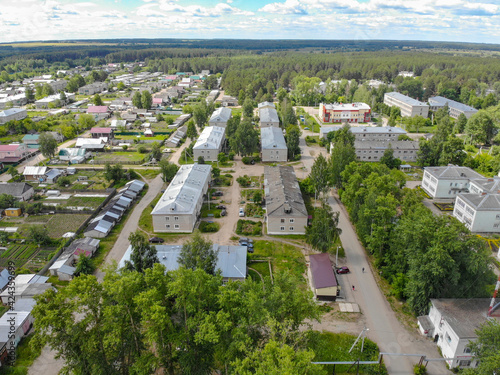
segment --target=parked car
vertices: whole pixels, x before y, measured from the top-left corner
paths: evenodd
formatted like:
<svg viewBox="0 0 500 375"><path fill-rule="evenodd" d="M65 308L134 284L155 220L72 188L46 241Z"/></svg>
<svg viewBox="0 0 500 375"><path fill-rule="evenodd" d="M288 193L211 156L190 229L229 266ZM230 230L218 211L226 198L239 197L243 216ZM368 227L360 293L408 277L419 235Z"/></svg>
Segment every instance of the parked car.
<svg viewBox="0 0 500 375"><path fill-rule="evenodd" d="M336 274L346 274L350 272L349 268L345 266L341 266L343 267L337 268L336 272L338 273Z"/></svg>
<svg viewBox="0 0 500 375"><path fill-rule="evenodd" d="M164 243L165 240L161 238L157 237L151 237L150 239L149 237L149 242L152 243Z"/></svg>
<svg viewBox="0 0 500 375"><path fill-rule="evenodd" d="M247 244L249 240L248 238L244 237L240 237L238 241L241 246L243 242L244 243Z"/></svg>
<svg viewBox="0 0 500 375"><path fill-rule="evenodd" d="M245 215L244 209L245 208L241 207L239 209L239 217L244 217Z"/></svg>
<svg viewBox="0 0 500 375"><path fill-rule="evenodd" d="M222 196L223 194L223 192L221 191L216 191L212 193L212 196Z"/></svg>
<svg viewBox="0 0 500 375"><path fill-rule="evenodd" d="M224 210L226 209L226 206L224 205L219 205L215 208L219 209Z"/></svg>
<svg viewBox="0 0 500 375"><path fill-rule="evenodd" d="M254 253L254 248L252 247L248 247L247 245L247 252L250 253Z"/></svg>
<svg viewBox="0 0 500 375"><path fill-rule="evenodd" d="M226 216L227 215L227 211L224 209L222 209L220 214L222 215L220 216Z"/></svg>

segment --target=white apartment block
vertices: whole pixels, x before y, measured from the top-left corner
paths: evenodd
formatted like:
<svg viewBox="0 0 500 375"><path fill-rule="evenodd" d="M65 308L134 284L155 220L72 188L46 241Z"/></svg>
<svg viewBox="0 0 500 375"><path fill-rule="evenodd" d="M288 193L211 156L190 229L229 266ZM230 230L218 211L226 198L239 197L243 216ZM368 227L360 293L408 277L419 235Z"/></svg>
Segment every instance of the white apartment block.
<svg viewBox="0 0 500 375"><path fill-rule="evenodd" d="M399 159L404 162L413 162L417 160L417 153L419 149L419 141L395 141L355 141L354 146L357 159L361 161L378 162L384 154L385 151L390 147L392 148L394 157Z"/></svg>
<svg viewBox="0 0 500 375"><path fill-rule="evenodd" d="M488 320L487 314L490 302L490 299L484 298L480 299L431 299L431 307L428 315L418 317L418 326L422 334L434 339L437 345L440 349L444 358L450 358L446 362L450 368L461 367L476 367L478 363L468 346L469 342L477 340L476 330ZM491 317L490 319L500 320L498 317Z"/></svg>
<svg viewBox="0 0 500 375"><path fill-rule="evenodd" d="M395 106L401 109L401 115L404 117L411 117L419 115L425 118L428 116L429 108L427 104L402 94L395 92L391 92L384 95L384 103L390 107Z"/></svg>
<svg viewBox="0 0 500 375"><path fill-rule="evenodd" d="M432 111L436 111L441 108L447 105L449 109L448 114L453 118L457 119L463 113L466 117L468 119L474 114L478 112L478 110L472 107L456 101L452 100L440 96L436 96L428 99L429 104Z"/></svg>
<svg viewBox="0 0 500 375"><path fill-rule="evenodd" d="M355 135L355 140L360 141L397 141L400 135L406 135L407 133L404 129L397 127L392 127L388 126L384 127L356 126L350 126L350 132ZM320 129L320 137L326 139L329 132L336 131L342 129L343 125L332 125L330 126L322 126Z"/></svg>
<svg viewBox="0 0 500 375"><path fill-rule="evenodd" d="M261 153L263 162L287 162L287 156L288 151L283 132L280 127L265 127L261 129Z"/></svg>
<svg viewBox="0 0 500 375"><path fill-rule="evenodd" d="M422 188L433 198L456 198L457 194L469 192L470 180L483 179L485 178L480 174L467 167L448 165L450 166L436 167L425 167L422 183Z"/></svg>
<svg viewBox="0 0 500 375"><path fill-rule="evenodd" d="M230 108L223 107L219 107L218 109L214 111L208 122L210 127L211 126L216 126L225 128L227 125L228 120L232 117L232 112Z"/></svg>
<svg viewBox="0 0 500 375"><path fill-rule="evenodd" d="M193 148L193 157L196 162L200 156L204 158L205 161L218 161L218 155L222 150L224 144L225 136L225 128L216 126L209 126L204 128L202 132L198 138Z"/></svg>
<svg viewBox="0 0 500 375"><path fill-rule="evenodd" d="M203 203L204 197L208 190L211 177L211 165L205 164L202 165L196 164L181 166L174 178L152 211L153 225L155 232L175 232L180 233L193 232L196 223L200 214Z"/></svg>
<svg viewBox="0 0 500 375"><path fill-rule="evenodd" d="M467 228L472 232L487 233L500 233L500 194L490 194L485 192L481 194L474 194L470 193L460 194L456 197L453 214L460 222L464 223Z"/></svg>

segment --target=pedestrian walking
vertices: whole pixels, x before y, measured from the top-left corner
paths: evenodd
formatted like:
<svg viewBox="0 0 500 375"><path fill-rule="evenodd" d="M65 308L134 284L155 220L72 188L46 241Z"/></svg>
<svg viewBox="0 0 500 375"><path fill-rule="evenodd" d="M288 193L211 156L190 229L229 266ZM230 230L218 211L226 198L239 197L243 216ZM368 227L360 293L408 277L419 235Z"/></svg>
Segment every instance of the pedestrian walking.
<svg viewBox="0 0 500 375"><path fill-rule="evenodd" d="M353 284L352 289L354 292L355 290L355 286Z"/></svg>
<svg viewBox="0 0 500 375"><path fill-rule="evenodd" d="M365 270L365 269L363 266L362 271L363 274Z"/></svg>

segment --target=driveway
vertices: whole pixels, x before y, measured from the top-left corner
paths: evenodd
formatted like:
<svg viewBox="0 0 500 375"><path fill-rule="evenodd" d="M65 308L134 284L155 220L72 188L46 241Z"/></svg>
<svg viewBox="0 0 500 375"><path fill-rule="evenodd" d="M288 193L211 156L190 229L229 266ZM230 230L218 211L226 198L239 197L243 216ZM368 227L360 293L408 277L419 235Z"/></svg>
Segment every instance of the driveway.
<svg viewBox="0 0 500 375"><path fill-rule="evenodd" d="M340 211L339 226L342 230L341 239L346 255L347 266L352 270L350 274L341 275L343 284L348 286L344 292L346 302L354 302L358 304L365 319L369 338L378 344L382 352L402 354L424 354L431 358L441 358L435 344L414 332L410 333L398 320L395 314L378 286L368 260L365 250L359 241L345 209L336 196L329 198L328 202L334 211ZM389 356L384 356L384 361L390 374L413 374L412 366L418 362L419 357ZM432 375L443 374L450 374L443 362L431 362L428 366L428 373ZM353 284L356 291L351 290ZM365 272L361 272L364 266Z"/></svg>

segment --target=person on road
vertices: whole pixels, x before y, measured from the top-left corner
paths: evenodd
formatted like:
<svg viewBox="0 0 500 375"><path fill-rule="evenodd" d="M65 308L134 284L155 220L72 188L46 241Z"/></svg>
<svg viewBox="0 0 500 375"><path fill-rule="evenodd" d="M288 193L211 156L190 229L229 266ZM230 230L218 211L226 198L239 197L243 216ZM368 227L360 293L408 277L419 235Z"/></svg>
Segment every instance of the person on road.
<svg viewBox="0 0 500 375"><path fill-rule="evenodd" d="M355 286L353 284L352 289L354 292L355 290Z"/></svg>
<svg viewBox="0 0 500 375"><path fill-rule="evenodd" d="M365 269L363 266L362 271L363 274L365 270Z"/></svg>

